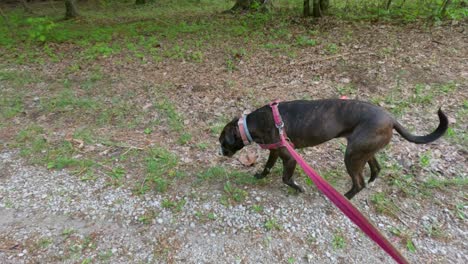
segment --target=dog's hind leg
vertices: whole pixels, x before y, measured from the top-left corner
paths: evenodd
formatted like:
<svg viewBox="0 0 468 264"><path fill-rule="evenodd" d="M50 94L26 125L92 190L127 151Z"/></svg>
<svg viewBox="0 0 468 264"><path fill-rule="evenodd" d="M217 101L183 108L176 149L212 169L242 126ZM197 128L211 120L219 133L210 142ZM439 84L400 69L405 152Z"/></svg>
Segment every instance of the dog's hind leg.
<svg viewBox="0 0 468 264"><path fill-rule="evenodd" d="M368 181L368 183L370 183L374 181L378 176L379 172L380 172L381 168L375 156L375 154L368 162L371 171L371 175Z"/></svg>
<svg viewBox="0 0 468 264"><path fill-rule="evenodd" d="M300 192L304 192L304 189L296 183L293 179L293 174L295 170L297 162L296 161L290 154L287 150L286 148L281 148L279 151L279 155L283 162L283 174L282 178L283 182L284 183L295 189L296 191Z"/></svg>
<svg viewBox="0 0 468 264"><path fill-rule="evenodd" d="M363 176L363 170L368 161L371 168L371 176L370 181L374 181L377 176L380 169L380 166L375 158L375 153L389 143L392 135L392 128L390 123L377 123L371 126L367 123L365 127L357 128L348 139L348 144L345 155L345 164L349 175L351 176L353 185L351 189L344 195L349 199L350 199L361 190L365 187L365 182Z"/></svg>
<svg viewBox="0 0 468 264"><path fill-rule="evenodd" d="M347 171L350 176L352 180L352 188L344 195L349 199L353 198L357 193L365 187L365 182L363 176L363 171L364 167L367 162L367 158L361 152L357 151L350 150L348 145L345 156L345 163Z"/></svg>
<svg viewBox="0 0 468 264"><path fill-rule="evenodd" d="M279 151L275 149L271 150L270 151L269 156L264 168L264 170L260 173L256 173L254 178L261 179L267 176L268 175L275 164L279 156Z"/></svg>

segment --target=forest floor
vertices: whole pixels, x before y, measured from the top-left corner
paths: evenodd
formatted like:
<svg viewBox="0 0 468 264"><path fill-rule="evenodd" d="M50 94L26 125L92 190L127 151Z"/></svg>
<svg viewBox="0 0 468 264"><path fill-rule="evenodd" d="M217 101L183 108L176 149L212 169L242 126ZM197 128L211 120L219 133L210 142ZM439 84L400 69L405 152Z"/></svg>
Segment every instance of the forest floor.
<svg viewBox="0 0 468 264"><path fill-rule="evenodd" d="M467 195L468 56L466 22L452 21L437 24L348 21L326 18L318 22L293 16L276 18L265 15L237 17L199 11L168 29L165 21L97 18L54 25L59 33L66 28L72 41L51 37L51 41L37 46L1 48L0 77L0 263L275 263L392 263L391 259L331 204L297 168L295 178L307 191L298 195L281 182L281 163L265 180L257 181L251 176L262 168L268 153L254 145L245 148L230 159L217 155L219 133L225 124L244 111L251 111L278 97L282 100L336 98L342 95L374 103L388 110L407 128L419 135L430 133L438 125L437 110L440 106L449 117L450 129L444 137L432 144L418 145L406 141L395 132L392 142L377 156L383 168L379 178L358 194L352 201L412 263L468 263L467 222ZM343 194L352 185L342 162L346 140L336 139L316 147L300 150L308 163ZM91 27L92 21L98 21L102 29L87 32L99 41L88 41L72 28ZM256 156L253 164L244 160L247 155Z"/></svg>

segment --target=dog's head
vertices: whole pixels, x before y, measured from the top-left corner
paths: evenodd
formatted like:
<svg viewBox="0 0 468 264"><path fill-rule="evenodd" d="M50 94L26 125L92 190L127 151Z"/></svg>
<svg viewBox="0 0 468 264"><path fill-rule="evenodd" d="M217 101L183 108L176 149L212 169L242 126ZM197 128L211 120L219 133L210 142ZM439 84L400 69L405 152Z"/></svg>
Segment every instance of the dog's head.
<svg viewBox="0 0 468 264"><path fill-rule="evenodd" d="M221 145L220 152L223 156L225 156L232 157L236 152L244 147L244 144L240 135L237 123L238 123L238 118L235 118L225 126L219 138L219 141Z"/></svg>

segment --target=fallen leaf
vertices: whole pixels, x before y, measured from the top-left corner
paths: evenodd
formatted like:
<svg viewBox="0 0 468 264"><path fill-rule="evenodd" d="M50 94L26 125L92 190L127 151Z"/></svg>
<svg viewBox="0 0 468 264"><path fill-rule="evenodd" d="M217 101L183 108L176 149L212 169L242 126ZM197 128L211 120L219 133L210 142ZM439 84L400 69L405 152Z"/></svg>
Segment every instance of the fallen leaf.
<svg viewBox="0 0 468 264"><path fill-rule="evenodd" d="M257 155L253 152L247 151L247 152L241 155L240 156L238 160L245 166L250 166L254 165L257 159Z"/></svg>

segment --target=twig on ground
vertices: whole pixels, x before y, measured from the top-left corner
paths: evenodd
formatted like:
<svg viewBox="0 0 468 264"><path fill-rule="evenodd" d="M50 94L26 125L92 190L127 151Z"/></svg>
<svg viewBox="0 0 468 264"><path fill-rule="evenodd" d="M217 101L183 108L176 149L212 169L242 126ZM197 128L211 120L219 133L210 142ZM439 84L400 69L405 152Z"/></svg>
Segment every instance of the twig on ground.
<svg viewBox="0 0 468 264"><path fill-rule="evenodd" d="M374 55L376 54L371 52L365 51L362 51L358 52L348 52L340 54L327 57L319 59L305 61L296 63L292 63L292 65L297 65L301 66L305 65L310 64L331 60L346 56L350 55L359 54L363 54Z"/></svg>
<svg viewBox="0 0 468 264"><path fill-rule="evenodd" d="M129 152L129 151L134 150L144 150L144 148L137 147L133 146L129 146L127 150L122 154L120 155L123 156Z"/></svg>

